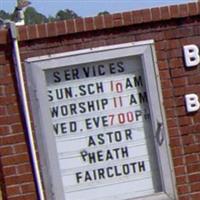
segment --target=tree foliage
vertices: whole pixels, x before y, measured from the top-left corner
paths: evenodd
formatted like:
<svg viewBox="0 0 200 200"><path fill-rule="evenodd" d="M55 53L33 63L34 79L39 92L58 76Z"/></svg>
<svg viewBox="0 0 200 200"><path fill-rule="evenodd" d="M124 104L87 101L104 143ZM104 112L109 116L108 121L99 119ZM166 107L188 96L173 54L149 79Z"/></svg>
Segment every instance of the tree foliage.
<svg viewBox="0 0 200 200"><path fill-rule="evenodd" d="M104 12L100 12L99 11L98 16L105 15L111 14L107 11L102 11Z"/></svg>
<svg viewBox="0 0 200 200"><path fill-rule="evenodd" d="M32 7L28 7L25 11L24 13L25 19L25 24L38 24L48 22L48 20L46 16L36 11L36 9Z"/></svg>
<svg viewBox="0 0 200 200"><path fill-rule="evenodd" d="M61 20L65 20L79 18L80 16L72 10L68 9L59 10L54 17L51 15L47 17L41 13L40 13L33 7L29 7L25 10L24 14L25 20L25 24L39 24L49 22L57 21ZM10 19L12 20L14 15L12 14L14 13L10 13L3 11L5 10L0 10L0 18L5 19ZM100 12L96 15L105 15L110 13L106 11L105 11L101 12Z"/></svg>
<svg viewBox="0 0 200 200"><path fill-rule="evenodd" d="M63 20L74 19L79 17L74 11L67 9L63 10L61 10L57 12L56 17L55 15L56 20Z"/></svg>
<svg viewBox="0 0 200 200"><path fill-rule="evenodd" d="M0 18L4 20L7 19L11 19L11 17L10 13L5 12L4 10L0 10Z"/></svg>

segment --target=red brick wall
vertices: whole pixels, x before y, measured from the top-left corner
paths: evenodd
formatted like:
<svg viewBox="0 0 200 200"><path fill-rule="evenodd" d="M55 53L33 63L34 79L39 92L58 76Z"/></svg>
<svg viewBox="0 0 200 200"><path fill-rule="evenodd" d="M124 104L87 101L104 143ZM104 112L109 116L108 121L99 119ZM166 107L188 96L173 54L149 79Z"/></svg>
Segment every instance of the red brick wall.
<svg viewBox="0 0 200 200"><path fill-rule="evenodd" d="M149 9L81 19L56 22L45 24L19 27L19 42L22 61L29 57L76 50L88 48L116 44L138 41L143 40L154 39L164 101L164 106L167 119L168 133L175 174L177 192L179 200L200 200L200 111L189 115L186 113L184 99L184 95L188 93L195 93L200 96L200 67L188 70L184 66L182 47L187 44L195 44L200 46L200 4L196 3L191 3L182 5ZM3 190L6 199L11 200L33 200L37 199L26 140L23 125L22 116L19 107L18 93L16 89L16 82L14 72L14 67L12 59L10 38L7 29L0 31L0 165L1 181L4 185Z"/></svg>

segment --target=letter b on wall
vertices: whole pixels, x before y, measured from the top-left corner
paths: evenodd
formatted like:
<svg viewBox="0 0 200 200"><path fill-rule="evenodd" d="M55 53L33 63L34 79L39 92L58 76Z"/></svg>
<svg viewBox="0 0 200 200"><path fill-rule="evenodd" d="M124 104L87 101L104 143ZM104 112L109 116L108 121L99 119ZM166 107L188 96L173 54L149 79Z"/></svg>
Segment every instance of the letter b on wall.
<svg viewBox="0 0 200 200"><path fill-rule="evenodd" d="M199 100L197 95L195 94L189 94L185 95L186 106L187 112L194 112L199 110L200 106Z"/></svg>
<svg viewBox="0 0 200 200"><path fill-rule="evenodd" d="M185 60L186 67L193 67L198 65L200 61L199 52L199 50L197 46L195 45L187 45L183 47Z"/></svg>

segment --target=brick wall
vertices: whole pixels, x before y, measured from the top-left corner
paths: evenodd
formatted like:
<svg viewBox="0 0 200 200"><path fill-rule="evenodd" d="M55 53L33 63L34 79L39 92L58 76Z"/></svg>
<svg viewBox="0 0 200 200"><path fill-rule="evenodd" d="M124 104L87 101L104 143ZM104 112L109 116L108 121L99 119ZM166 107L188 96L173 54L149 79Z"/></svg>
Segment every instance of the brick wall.
<svg viewBox="0 0 200 200"><path fill-rule="evenodd" d="M22 61L29 57L76 50L87 48L117 44L143 40L154 39L164 101L164 106L167 119L168 133L175 174L177 192L179 200L200 200L200 111L189 115L186 113L184 99L184 95L188 93L197 93L200 97L200 67L189 70L184 68L182 46L188 44L195 44L200 46L200 4L196 3L190 3L182 5L149 9L88 18L56 22L46 24L18 27L20 50ZM12 59L10 37L6 29L0 31L0 163L1 181L4 185L3 192L5 199L12 200L37 200L34 182L23 124L22 114L19 108L19 101L14 72L14 67Z"/></svg>

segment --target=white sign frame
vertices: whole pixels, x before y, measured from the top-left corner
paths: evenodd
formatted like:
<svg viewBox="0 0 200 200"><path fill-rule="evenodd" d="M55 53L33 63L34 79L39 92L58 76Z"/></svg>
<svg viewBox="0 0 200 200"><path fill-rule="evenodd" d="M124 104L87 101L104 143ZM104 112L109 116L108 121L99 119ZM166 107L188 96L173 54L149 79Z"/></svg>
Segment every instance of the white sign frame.
<svg viewBox="0 0 200 200"><path fill-rule="evenodd" d="M144 74L146 84L153 129L154 135L162 182L163 192L150 196L139 198L144 200L171 200L175 199L176 193L174 189L175 188L170 154L168 142L167 131L161 92L159 75L156 63L154 44L153 40L148 40L148 41L128 43L124 44L102 47L82 50L45 56L30 58L25 61L27 80L31 102L32 111L34 120L36 140L38 147L40 163L41 163L41 170L47 199L52 200L57 200L64 199L64 193L62 188L61 177L59 177L59 168L56 156L56 146L53 134L48 134L52 132L50 112L48 106L45 81L45 70L71 65L81 64L130 56L140 56L142 59Z"/></svg>

